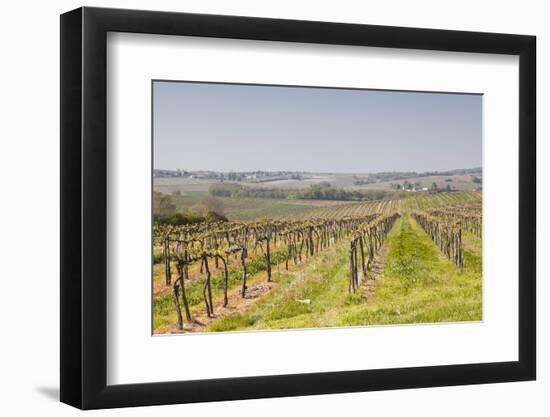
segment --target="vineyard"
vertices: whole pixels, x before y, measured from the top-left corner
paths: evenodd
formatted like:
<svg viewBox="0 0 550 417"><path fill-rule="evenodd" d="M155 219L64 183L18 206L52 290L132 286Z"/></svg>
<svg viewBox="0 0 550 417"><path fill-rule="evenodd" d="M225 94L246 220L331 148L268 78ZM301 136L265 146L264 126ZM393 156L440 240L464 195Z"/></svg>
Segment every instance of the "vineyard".
<svg viewBox="0 0 550 417"><path fill-rule="evenodd" d="M187 332L272 329L473 320L481 320L481 263L482 215L481 194L476 191L419 195L405 199L336 204L312 209L292 216L251 221L217 221L186 225L155 225L153 232L153 329L155 334Z"/></svg>

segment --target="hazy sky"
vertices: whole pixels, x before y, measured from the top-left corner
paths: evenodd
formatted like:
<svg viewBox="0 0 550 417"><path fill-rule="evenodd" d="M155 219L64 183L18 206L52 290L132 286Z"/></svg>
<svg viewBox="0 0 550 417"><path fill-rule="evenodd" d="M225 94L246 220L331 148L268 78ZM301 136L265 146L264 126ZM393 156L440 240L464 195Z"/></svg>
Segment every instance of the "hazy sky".
<svg viewBox="0 0 550 417"><path fill-rule="evenodd" d="M277 170L323 172L332 172L429 171L481 167L482 153L482 95L472 95L289 87L181 82L156 82L154 88L154 168L160 169L210 170L223 171Z"/></svg>

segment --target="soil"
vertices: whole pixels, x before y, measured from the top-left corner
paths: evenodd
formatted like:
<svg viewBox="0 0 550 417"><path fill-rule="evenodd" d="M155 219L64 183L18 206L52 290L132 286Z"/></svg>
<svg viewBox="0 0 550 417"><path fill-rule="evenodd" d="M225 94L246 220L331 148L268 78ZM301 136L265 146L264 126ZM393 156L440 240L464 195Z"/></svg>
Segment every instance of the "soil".
<svg viewBox="0 0 550 417"><path fill-rule="evenodd" d="M362 299L367 302L371 301L374 297L375 286L377 282L384 277L384 267L386 258L388 251L388 246L384 244L378 254L374 258L370 271L367 271L367 279L361 281L362 295Z"/></svg>

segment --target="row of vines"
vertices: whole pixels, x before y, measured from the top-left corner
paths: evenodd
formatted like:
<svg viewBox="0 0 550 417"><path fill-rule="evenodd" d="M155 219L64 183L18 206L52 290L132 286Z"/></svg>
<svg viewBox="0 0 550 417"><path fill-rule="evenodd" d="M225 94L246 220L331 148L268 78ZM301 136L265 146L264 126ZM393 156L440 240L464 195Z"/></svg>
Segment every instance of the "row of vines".
<svg viewBox="0 0 550 417"><path fill-rule="evenodd" d="M481 205L476 203L453 207L435 208L419 212L412 212L411 215L416 221L426 232L447 258L462 272L464 267L463 231L467 231L480 238L482 235L482 222Z"/></svg>
<svg viewBox="0 0 550 417"><path fill-rule="evenodd" d="M401 216L396 212L390 214L376 216L371 222L360 224L353 233L350 241L349 254L349 292L352 293L358 289L360 284L359 273L359 258L360 260L362 278L366 279L368 272L372 270L372 264L381 247L387 235L397 220Z"/></svg>
<svg viewBox="0 0 550 417"><path fill-rule="evenodd" d="M374 213L361 216L347 216L339 218L315 218L283 221L279 220L268 220L251 223L227 222L177 226L155 226L154 231L155 246L162 246L166 285L172 287L174 307L177 315L177 326L179 330L183 329L184 320L190 323L194 322L186 292L186 284L189 279L189 267L196 263L203 278L202 295L205 311L208 317L213 317L214 311L212 292L212 267L223 270L223 307L228 306L228 280L230 263L236 263L241 272L240 296L244 298L246 294L248 273L247 268L250 251L259 252L265 263L266 278L267 282L272 281L272 254L275 250L284 254L283 259L284 269L289 270L289 263L297 264L328 248L345 238L352 236L352 242L358 243L357 237L361 236L360 242L365 242L361 252L365 256L364 247L367 251L367 267L380 247L386 234L396 218L397 214L391 216ZM176 274L174 281L172 268L175 264Z"/></svg>

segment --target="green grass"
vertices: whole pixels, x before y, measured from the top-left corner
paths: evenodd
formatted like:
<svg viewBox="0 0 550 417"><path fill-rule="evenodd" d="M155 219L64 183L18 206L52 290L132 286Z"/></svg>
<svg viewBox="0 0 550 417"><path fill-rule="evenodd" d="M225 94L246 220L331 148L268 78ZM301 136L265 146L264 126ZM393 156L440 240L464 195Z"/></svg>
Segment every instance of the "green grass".
<svg viewBox="0 0 550 417"><path fill-rule="evenodd" d="M387 239L388 252L383 275L376 284L373 298L367 302L359 294L349 295L347 290L348 280L347 250L344 244L334 247L310 260L297 275L280 274L281 285L259 301L251 312L224 317L210 325L206 330L216 331L277 329L418 323L447 322L481 320L482 304L481 257L466 250L464 272L460 273L444 258L428 236L406 213L396 224Z"/></svg>
<svg viewBox="0 0 550 417"><path fill-rule="evenodd" d="M341 324L350 325L420 323L481 320L482 302L481 257L465 252L465 270L461 274L448 260L444 258L428 236L408 215L404 215L390 234L387 242L389 250L384 271L384 277L376 287L374 301L351 308L341 314Z"/></svg>
<svg viewBox="0 0 550 417"><path fill-rule="evenodd" d="M463 232L462 238L463 244L464 249L468 251L477 256L481 256L482 252L482 239L469 232Z"/></svg>

